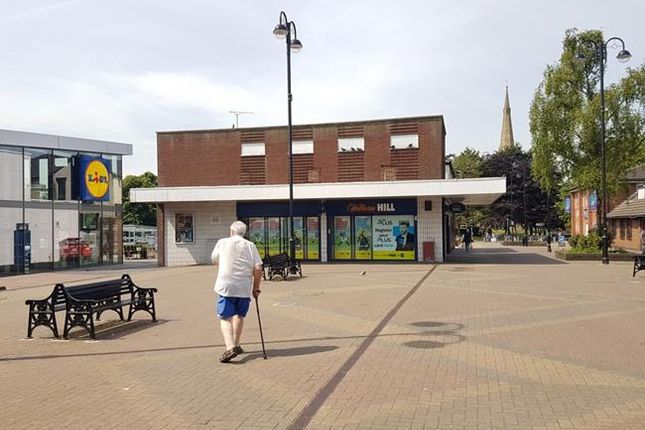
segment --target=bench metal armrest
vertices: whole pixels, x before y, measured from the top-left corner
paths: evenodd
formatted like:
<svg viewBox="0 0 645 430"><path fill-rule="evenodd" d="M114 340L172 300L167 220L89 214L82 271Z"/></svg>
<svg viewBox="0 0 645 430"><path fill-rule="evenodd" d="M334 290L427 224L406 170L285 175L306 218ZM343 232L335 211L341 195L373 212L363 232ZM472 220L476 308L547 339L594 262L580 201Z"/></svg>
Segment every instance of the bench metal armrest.
<svg viewBox="0 0 645 430"><path fill-rule="evenodd" d="M150 299L154 300L154 293L158 293L158 289L153 287L149 288L139 287L133 284L133 288L131 294L131 299L133 302L145 300Z"/></svg>
<svg viewBox="0 0 645 430"><path fill-rule="evenodd" d="M38 305L45 305L50 303L50 302L49 298L45 299L29 299L25 301L25 305L31 306L33 305L37 306Z"/></svg>
<svg viewBox="0 0 645 430"><path fill-rule="evenodd" d="M30 306L33 304L42 304L46 302L51 303L52 307L54 301L53 299L55 294L57 294L58 290L64 288L62 284L56 284L54 288L50 294L46 297L43 299L29 299L25 301L25 304Z"/></svg>

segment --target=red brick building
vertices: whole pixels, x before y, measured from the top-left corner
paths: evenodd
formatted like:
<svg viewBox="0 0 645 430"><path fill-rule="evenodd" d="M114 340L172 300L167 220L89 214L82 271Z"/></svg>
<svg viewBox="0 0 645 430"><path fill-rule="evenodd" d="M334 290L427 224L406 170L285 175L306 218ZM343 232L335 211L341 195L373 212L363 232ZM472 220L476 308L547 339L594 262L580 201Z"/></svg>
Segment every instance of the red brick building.
<svg viewBox="0 0 645 430"><path fill-rule="evenodd" d="M445 127L442 115L407 118L293 126L293 150L294 214L296 254L299 259L321 261L346 260L376 260L441 261L452 246L451 209L460 208L456 203L482 205L491 203L505 191L505 178L457 180L447 175L445 160ZM258 245L261 254L273 254L287 249L289 163L288 128L281 127L158 132L158 160L159 188L131 190L131 200L159 204L158 232L161 265L205 264L217 239L228 236L228 226L236 219L243 219L249 226L248 237Z"/></svg>
<svg viewBox="0 0 645 430"><path fill-rule="evenodd" d="M612 233L612 246L632 250L640 250L640 233L641 225L635 203L640 203L639 198L636 193L637 189L645 182L645 165L629 172L625 177L625 190L610 196L608 203L608 227ZM571 235L586 235L591 231L597 229L597 206L603 204L596 198L596 193L575 189L570 192L571 206L570 210L571 218ZM638 235L637 240L632 238L632 230L637 230ZM621 210L615 212L620 206Z"/></svg>

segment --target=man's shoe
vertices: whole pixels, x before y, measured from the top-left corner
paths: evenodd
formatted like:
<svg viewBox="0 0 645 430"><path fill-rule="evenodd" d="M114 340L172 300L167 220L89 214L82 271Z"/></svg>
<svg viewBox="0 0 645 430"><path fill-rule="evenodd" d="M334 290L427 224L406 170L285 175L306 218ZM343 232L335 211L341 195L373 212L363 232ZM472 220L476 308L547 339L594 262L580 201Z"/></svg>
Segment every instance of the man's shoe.
<svg viewBox="0 0 645 430"><path fill-rule="evenodd" d="M241 346L238 345L233 348L238 355L244 353L244 351Z"/></svg>
<svg viewBox="0 0 645 430"><path fill-rule="evenodd" d="M226 351L222 354L222 355L219 360L222 363L228 363L232 359L238 355L238 352L237 352L235 347L231 349Z"/></svg>

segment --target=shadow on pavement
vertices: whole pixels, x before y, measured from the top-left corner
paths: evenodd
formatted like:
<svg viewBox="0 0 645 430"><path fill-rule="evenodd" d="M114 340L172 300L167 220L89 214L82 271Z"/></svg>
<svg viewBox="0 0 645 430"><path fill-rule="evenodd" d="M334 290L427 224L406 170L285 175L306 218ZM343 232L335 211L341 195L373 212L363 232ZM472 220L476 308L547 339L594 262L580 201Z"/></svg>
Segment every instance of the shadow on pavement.
<svg viewBox="0 0 645 430"><path fill-rule="evenodd" d="M463 329L465 327L464 324L458 323L449 323L433 321L420 321L414 322L409 324L416 327L433 328L431 327L441 327L445 330L455 331Z"/></svg>
<svg viewBox="0 0 645 430"><path fill-rule="evenodd" d="M312 346L308 347L301 347L278 349L267 349L267 358L276 357L286 357L306 355L328 352L339 348L336 346ZM232 361L231 364L243 364L252 360L263 358L263 355L261 351L255 351L244 355L244 358L238 361Z"/></svg>
<svg viewBox="0 0 645 430"><path fill-rule="evenodd" d="M0 362L58 359L84 357L95 357L115 355L123 355L161 352L223 348L225 344L205 344L203 345L193 345L158 348L125 350L113 351L66 354L46 355L18 356L5 355L0 357ZM388 337L408 336L415 335L446 335L452 333L451 329L434 331L411 332L380 334L376 336L364 335L338 336L326 336L306 338L273 340L266 342L267 345L284 343L303 342L342 340ZM149 324L159 324L148 321L141 320L142 329ZM298 350L309 348L307 347L302 347L298 348L291 348L297 352L291 355L297 355ZM314 348L331 348L327 350L337 349L336 346L328 347L318 346ZM248 342L244 345L260 345L260 342ZM64 342L56 339L41 339L56 342ZM309 353L326 352L326 350L312 351ZM272 350L270 351L289 351L290 349ZM98 341L104 340L99 337ZM33 340L41 340L37 338Z"/></svg>
<svg viewBox="0 0 645 430"><path fill-rule="evenodd" d="M511 248L504 247L502 248L477 248L471 249L469 253L462 249L456 249L447 256L444 263L447 264L507 264L530 265L562 265L568 263L533 252L528 248L523 252L519 252Z"/></svg>
<svg viewBox="0 0 645 430"><path fill-rule="evenodd" d="M120 320L101 321L98 325L95 321L95 330L97 341L104 341L115 340L155 326L161 325L174 320L159 319L155 322L150 319L146 320L143 319L139 320L133 320L128 322L124 322ZM81 328L73 328L74 331L69 334L68 339L74 339L89 340L91 339L87 331Z"/></svg>
<svg viewBox="0 0 645 430"><path fill-rule="evenodd" d="M413 326L425 328L442 328L439 330L434 330L419 332L418 335L433 337L435 340L419 340L404 342L402 345L413 348L422 349L429 349L440 348L452 344L463 342L467 338L458 332L466 326L461 323L457 323L430 321L417 321L409 324Z"/></svg>

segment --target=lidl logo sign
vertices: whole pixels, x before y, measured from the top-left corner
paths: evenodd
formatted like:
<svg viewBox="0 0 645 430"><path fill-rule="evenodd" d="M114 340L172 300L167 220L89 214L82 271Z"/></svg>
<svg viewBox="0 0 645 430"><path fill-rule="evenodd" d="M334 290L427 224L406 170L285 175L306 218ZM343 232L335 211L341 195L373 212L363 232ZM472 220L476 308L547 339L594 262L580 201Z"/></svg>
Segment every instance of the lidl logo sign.
<svg viewBox="0 0 645 430"><path fill-rule="evenodd" d="M110 162L107 160L89 157L82 157L81 164L81 170L82 200L87 201L105 201L109 200L109 192Z"/></svg>

